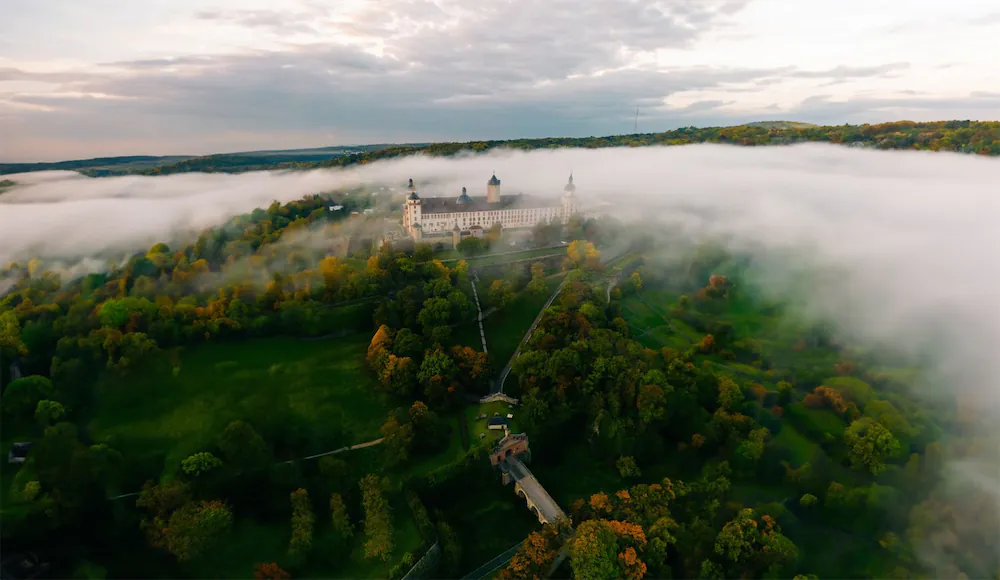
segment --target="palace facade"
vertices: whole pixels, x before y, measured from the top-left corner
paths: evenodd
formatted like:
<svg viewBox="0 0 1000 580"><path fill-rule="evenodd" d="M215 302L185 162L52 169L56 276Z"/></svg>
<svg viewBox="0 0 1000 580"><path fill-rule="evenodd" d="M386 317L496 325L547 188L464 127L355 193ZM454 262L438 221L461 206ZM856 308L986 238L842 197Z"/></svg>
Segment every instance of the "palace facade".
<svg viewBox="0 0 1000 580"><path fill-rule="evenodd" d="M541 222L565 223L579 209L571 174L561 198L541 198L519 194L500 194L501 181L494 174L487 183L486 196L469 196L465 187L457 197L419 197L412 179L409 180L409 194L403 206L403 228L414 240L450 236L455 240L470 236L481 236L495 224L500 224L503 229L530 228Z"/></svg>

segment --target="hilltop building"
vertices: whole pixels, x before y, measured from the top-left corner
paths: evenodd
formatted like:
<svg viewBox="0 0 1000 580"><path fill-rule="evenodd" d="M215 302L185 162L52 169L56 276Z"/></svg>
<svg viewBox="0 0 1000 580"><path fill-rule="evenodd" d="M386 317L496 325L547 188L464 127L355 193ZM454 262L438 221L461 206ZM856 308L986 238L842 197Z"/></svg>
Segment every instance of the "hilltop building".
<svg viewBox="0 0 1000 580"><path fill-rule="evenodd" d="M486 196L470 196L464 186L457 197L419 197L412 179L409 180L409 194L403 206L403 229L415 240L434 238L450 238L456 244L460 239L471 236L480 237L496 223L505 229L530 228L541 222L566 223L570 216L578 211L578 200L575 194L576 187L571 173L561 198L541 198L519 194L500 194L501 181L494 175L487 181Z"/></svg>

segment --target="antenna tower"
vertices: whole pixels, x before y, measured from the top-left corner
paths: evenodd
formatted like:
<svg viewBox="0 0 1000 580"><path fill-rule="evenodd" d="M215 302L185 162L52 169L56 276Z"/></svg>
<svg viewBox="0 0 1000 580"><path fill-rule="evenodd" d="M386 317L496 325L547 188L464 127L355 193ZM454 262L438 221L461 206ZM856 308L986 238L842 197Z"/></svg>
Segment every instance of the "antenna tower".
<svg viewBox="0 0 1000 580"><path fill-rule="evenodd" d="M635 121L634 130L634 134L638 134L637 126L638 122L638 116L639 110L637 106L636 110Z"/></svg>

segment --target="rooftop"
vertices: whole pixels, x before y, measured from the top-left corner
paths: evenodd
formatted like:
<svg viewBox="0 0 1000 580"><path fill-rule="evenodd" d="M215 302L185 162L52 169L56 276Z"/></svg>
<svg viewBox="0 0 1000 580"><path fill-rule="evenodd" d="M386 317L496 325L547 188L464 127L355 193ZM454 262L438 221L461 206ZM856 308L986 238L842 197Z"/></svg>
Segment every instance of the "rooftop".
<svg viewBox="0 0 1000 580"><path fill-rule="evenodd" d="M424 197L421 201L422 212L426 214L431 213L451 213L481 211L489 211L519 209L532 209L554 207L559 205L558 200L547 198L541 198L519 194L501 195L499 201L492 203L488 202L486 196L467 196L463 198L445 197Z"/></svg>

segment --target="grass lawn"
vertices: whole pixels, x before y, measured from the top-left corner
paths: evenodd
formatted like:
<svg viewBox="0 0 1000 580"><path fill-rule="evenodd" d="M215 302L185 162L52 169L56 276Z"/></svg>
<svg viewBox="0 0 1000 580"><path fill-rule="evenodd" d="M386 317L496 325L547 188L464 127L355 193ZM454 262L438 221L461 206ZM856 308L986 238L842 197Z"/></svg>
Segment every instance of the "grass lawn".
<svg viewBox="0 0 1000 580"><path fill-rule="evenodd" d="M278 524L266 524L247 519L236 521L231 533L220 539L207 557L197 559L186 566L194 577L207 578L247 578L252 576L254 563L276 562L279 566L287 567L287 553L290 530L285 530Z"/></svg>
<svg viewBox="0 0 1000 580"><path fill-rule="evenodd" d="M514 418L508 422L511 433L521 433L517 421L519 411L516 405L511 409L509 404L501 401L469 406L464 409L464 419L468 422L470 442L474 446L481 440L479 436L482 432L486 434L485 441L491 444L501 439L504 435L503 430L489 430L487 424L489 419L496 413L505 418L507 414L513 414ZM487 419L478 419L481 414L486 414Z"/></svg>
<svg viewBox="0 0 1000 580"><path fill-rule="evenodd" d="M465 456L466 452L462 445L458 422L465 420L466 415L463 411L455 414L443 415L440 420L446 421L450 429L447 447L440 451L431 455L418 458L405 464L401 474L402 480L416 477L424 477L435 471L462 460Z"/></svg>
<svg viewBox="0 0 1000 580"><path fill-rule="evenodd" d="M815 409L806 407L800 403L788 406L786 414L789 422L803 434L813 439L819 440L825 432L838 439L842 437L846 428L844 421L830 409Z"/></svg>
<svg viewBox="0 0 1000 580"><path fill-rule="evenodd" d="M388 578L390 569L400 561L405 553L412 552L417 560L424 554L418 550L422 544L422 539L408 507L400 497L392 496L391 501L394 524L394 549L388 562L365 559L363 545L365 540L362 526L359 521L356 526L355 534L351 541L349 555L342 560L343 564L333 570L322 567L308 570L304 576L309 577L358 578ZM318 547L340 541L328 533L326 538L320 537Z"/></svg>
<svg viewBox="0 0 1000 580"><path fill-rule="evenodd" d="M546 280L548 289L545 295L531 295L526 292L521 292L507 306L488 317L483 322L491 363L497 371L503 368L511 357L530 326L541 310L548 298L561 282L561 277L551 277Z"/></svg>
<svg viewBox="0 0 1000 580"><path fill-rule="evenodd" d="M586 445L573 445L558 463L539 463L528 466L552 497L566 511L573 500L580 498L588 499L592 494L602 491L610 493L629 487L631 483L623 480L613 464L596 460L593 455L589 453Z"/></svg>
<svg viewBox="0 0 1000 580"><path fill-rule="evenodd" d="M774 443L789 450L792 456L791 466L796 468L809 461L818 449L818 445L804 436L790 424L786 424L781 425L781 429L774 439Z"/></svg>
<svg viewBox="0 0 1000 580"><path fill-rule="evenodd" d="M338 428L343 428L359 442L376 438L387 411L361 367L368 339L365 335L332 340L306 341L289 338L273 338L231 342L210 342L185 350L177 358L178 372L172 370L171 354L165 352L143 369L127 377L106 377L100 385L88 429L97 442L107 442L127 455L158 461L164 473L172 473L186 455L212 447L228 422L270 409L289 410L308 430L314 448L303 450L302 454L330 449L343 443L336 440Z"/></svg>

